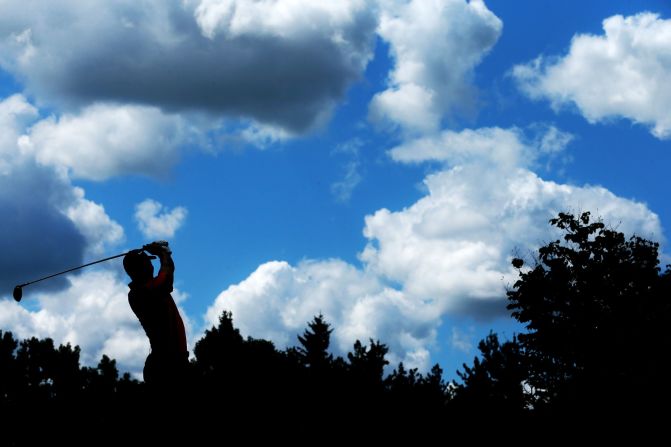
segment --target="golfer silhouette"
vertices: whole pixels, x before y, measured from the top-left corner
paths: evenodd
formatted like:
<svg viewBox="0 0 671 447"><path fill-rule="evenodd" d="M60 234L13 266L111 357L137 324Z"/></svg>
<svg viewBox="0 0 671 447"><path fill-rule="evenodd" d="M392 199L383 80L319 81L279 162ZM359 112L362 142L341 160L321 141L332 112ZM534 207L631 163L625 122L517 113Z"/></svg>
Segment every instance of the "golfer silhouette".
<svg viewBox="0 0 671 447"><path fill-rule="evenodd" d="M123 259L124 269L130 277L128 299L131 308L139 320L150 342L151 351L146 360L143 372L144 381L151 391L161 393L168 390L178 390L184 385L188 363L185 329L182 319L172 296L174 275L174 264L168 243L163 240L146 245L142 249L130 251ZM154 268L151 261L157 257L161 260L159 274L154 277ZM145 251L149 253L154 256L147 255Z"/></svg>

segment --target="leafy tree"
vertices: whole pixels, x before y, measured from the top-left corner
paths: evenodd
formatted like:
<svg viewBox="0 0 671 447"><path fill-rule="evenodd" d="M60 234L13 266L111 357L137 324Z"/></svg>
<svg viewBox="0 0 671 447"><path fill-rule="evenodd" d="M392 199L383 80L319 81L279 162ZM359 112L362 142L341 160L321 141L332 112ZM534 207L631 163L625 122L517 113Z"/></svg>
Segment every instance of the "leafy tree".
<svg viewBox="0 0 671 447"><path fill-rule="evenodd" d="M481 359L475 358L472 368L463 364L464 371L457 372L463 383L455 385L452 406L461 411L465 410L479 413L500 414L505 414L509 416L513 413L518 414L532 404L530 393L525 392L525 382L528 376L528 367L523 350L515 337L510 341L500 343L496 334L490 333L485 339L480 341L478 347L481 354Z"/></svg>
<svg viewBox="0 0 671 447"><path fill-rule="evenodd" d="M347 354L350 371L358 382L369 388L381 388L383 384L384 367L389 364L385 357L388 352L388 347L378 341L370 339L370 347L366 347L358 339L353 346L354 351Z"/></svg>
<svg viewBox="0 0 671 447"><path fill-rule="evenodd" d="M371 339L370 346L365 346L358 340L354 343L352 352L347 353L348 362L343 370L345 374L341 375L345 380L342 386L344 393L350 396L344 404L354 407L360 417L365 417L366 414L375 414L382 409L382 400L385 389L383 380L384 368L389 362L385 358L388 351L387 346ZM335 361L339 362L340 358Z"/></svg>
<svg viewBox="0 0 671 447"><path fill-rule="evenodd" d="M60 345L54 353L52 366L47 366L48 371L50 368L53 381L55 395L62 399L68 399L79 394L82 388L82 372L80 368L80 355L81 351L79 346L72 347L68 342L66 345Z"/></svg>
<svg viewBox="0 0 671 447"><path fill-rule="evenodd" d="M197 342L194 348L194 352L199 370L204 374L222 373L231 366L231 359L238 359L244 340L233 324L232 314L225 310L220 317L218 326L206 331L204 336Z"/></svg>
<svg viewBox="0 0 671 447"><path fill-rule="evenodd" d="M448 386L443 379L443 369L436 363L429 372L420 379L420 388L424 397L424 402L432 408L439 410L445 405L448 397Z"/></svg>
<svg viewBox="0 0 671 447"><path fill-rule="evenodd" d="M138 393L140 385L127 374L119 381L115 362L104 355L97 369L79 366L80 348L69 344L56 346L51 338L39 339L34 337L17 342L9 332L0 332L0 417L9 429L4 431L0 443L4 445L33 445L67 439L71 445L73 422L80 436L102 433L114 421L120 417L121 411L130 420L141 420L130 416L134 413L139 417ZM118 392L123 387L123 393Z"/></svg>
<svg viewBox="0 0 671 447"><path fill-rule="evenodd" d="M428 419L436 419L444 416L445 405L449 397L448 388L443 379L443 371L437 363L426 375L419 373L417 368L407 369L401 361L398 366L384 380L387 395L384 401L388 408L387 411L393 420L404 423L411 421L415 423L426 423Z"/></svg>
<svg viewBox="0 0 671 447"><path fill-rule="evenodd" d="M612 409L637 403L641 404L643 400L669 394L668 378L664 376L669 369L668 353L671 346L669 292L669 270L660 276L658 244L636 236L626 239L622 233L606 228L602 222L593 222L588 211L578 217L563 212L549 222L564 232L563 241L556 240L541 248L537 262L528 270L520 270L520 277L508 294L510 309L514 318L525 324L528 332L519 335L519 341L530 362L528 383L536 389L539 401L557 409L563 405L575 407L578 401L585 410L595 406ZM524 261L515 258L512 264L521 269Z"/></svg>
<svg viewBox="0 0 671 447"><path fill-rule="evenodd" d="M285 354L277 350L272 342L249 337L245 339L234 325L232 313L225 311L220 317L218 325L206 331L204 336L197 342L194 349L195 359L192 365L193 381L190 398L199 401L191 404L196 407L210 408L210 412L188 415L197 423L217 423L222 417L230 422L243 424L248 414L255 414L257 418L270 419L274 413L276 420L291 414L286 407L293 403L291 394L300 395L296 388L301 378L297 359L292 365ZM217 402L214 406L210 407L209 402Z"/></svg>
<svg viewBox="0 0 671 447"><path fill-rule="evenodd" d="M73 352L69 345L60 352L56 350L52 339L48 338L41 340L33 337L20 342L16 355L16 363L22 380L19 384L19 392L25 399L52 399L56 397L60 389L67 389L67 385L61 381L65 378L65 372L68 371L76 377L79 367L78 363L79 351ZM68 361L75 363L68 365Z"/></svg>
<svg viewBox="0 0 671 447"><path fill-rule="evenodd" d="M402 362L400 362L397 368L392 371L392 372L385 380L387 386L392 392L402 394L410 394L413 388L420 380L421 376L416 368L407 370Z"/></svg>
<svg viewBox="0 0 671 447"><path fill-rule="evenodd" d="M107 355L103 355L96 368L90 368L84 367L83 370L85 376L87 392L96 399L107 398L111 396L117 391L118 379L119 375L116 366L116 360L110 359Z"/></svg>
<svg viewBox="0 0 671 447"><path fill-rule="evenodd" d="M15 392L18 386L18 382L19 378L17 366L15 360L15 352L18 346L18 342L14 338L11 332L4 332L0 330L0 403L4 403L14 398Z"/></svg>

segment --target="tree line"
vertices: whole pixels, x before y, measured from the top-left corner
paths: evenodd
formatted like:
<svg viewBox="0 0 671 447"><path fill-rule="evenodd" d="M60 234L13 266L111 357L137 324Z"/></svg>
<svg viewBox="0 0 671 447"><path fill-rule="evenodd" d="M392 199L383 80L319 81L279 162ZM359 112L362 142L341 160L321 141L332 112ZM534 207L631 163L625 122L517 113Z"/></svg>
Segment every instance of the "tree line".
<svg viewBox="0 0 671 447"><path fill-rule="evenodd" d="M268 436L272 433L304 432L341 426L341 432L399 430L417 427L436 432L474 420L515 421L531 424L560 419L578 421L600 416L613 418L658 414L670 397L669 372L671 305L671 269L660 270L659 244L636 236L627 238L622 234L585 214L561 213L549 223L563 232L563 238L544 245L532 259L512 259L520 278L506 293L511 316L525 325L526 330L503 342L492 332L479 345L480 355L457 371L459 381L446 382L439 364L424 374L401 363L392 367L387 360L388 347L380 340L356 341L344 358L329 352L332 328L322 315L316 315L299 338L297 346L279 351L271 341L241 336L229 311L196 343L186 386L158 400L127 373L120 375L114 360L104 356L96 367L80 367L80 349L67 344L56 347L51 339L16 340L10 332L0 332L0 420L7 424L2 436L8 445L28 445L42 439L68 438L74 433L105 434L120 441L127 432L145 433L151 441L158 431L165 437L207 435L198 426L240 431L251 420L257 425L250 436ZM147 417L158 417L165 425L152 425Z"/></svg>

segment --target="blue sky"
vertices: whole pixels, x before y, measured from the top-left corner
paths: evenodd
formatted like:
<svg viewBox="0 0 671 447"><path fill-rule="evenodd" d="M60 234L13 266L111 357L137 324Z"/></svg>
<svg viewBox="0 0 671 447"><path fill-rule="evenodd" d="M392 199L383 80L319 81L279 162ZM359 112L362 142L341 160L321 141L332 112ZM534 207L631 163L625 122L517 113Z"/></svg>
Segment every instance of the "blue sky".
<svg viewBox="0 0 671 447"><path fill-rule="evenodd" d="M38 336L81 345L83 363L94 363L104 352L116 358L123 370L140 371L149 346L126 301L127 279L116 261L27 290L20 305L9 297L13 285L158 239L170 240L177 268L175 297L188 321L191 344L228 309L245 335L272 339L279 347L292 346L310 318L321 311L334 326L333 351L342 354L357 339L380 339L391 347L391 359L424 369L439 361L449 378L476 354L477 342L492 329L507 338L520 329L505 313L505 290L516 278L509 259L518 254L528 256L552 237L546 221L560 210L590 211L614 227L665 243L671 214L668 204L671 122L671 8L667 2L404 1L394 0L336 2L211 0L92 3L11 0L0 6L0 210L2 214L0 327L21 337Z"/></svg>

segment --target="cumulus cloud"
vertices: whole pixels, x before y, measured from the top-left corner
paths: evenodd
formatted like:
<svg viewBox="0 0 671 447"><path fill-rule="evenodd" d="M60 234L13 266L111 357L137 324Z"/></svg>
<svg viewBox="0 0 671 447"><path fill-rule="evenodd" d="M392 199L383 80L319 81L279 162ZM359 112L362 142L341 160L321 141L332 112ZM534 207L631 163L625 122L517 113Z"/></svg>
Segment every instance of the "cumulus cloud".
<svg viewBox="0 0 671 447"><path fill-rule="evenodd" d="M84 190L72 186L68 178L52 168L35 163L31 155L21 150L18 142L28 126L38 117L37 110L19 94L0 101L0 213L3 217L3 236L0 240L0 252L4 253L0 260L0 290L8 291L15 285L81 264L85 254L97 253L123 240L123 229L107 215L101 206L85 198ZM31 287L52 289L64 286L64 279L56 279Z"/></svg>
<svg viewBox="0 0 671 447"><path fill-rule="evenodd" d="M150 199L146 199L135 206L135 217L139 229L145 237L159 239L172 238L177 230L181 227L185 220L188 213L186 208L179 206L170 210L157 201Z"/></svg>
<svg viewBox="0 0 671 447"><path fill-rule="evenodd" d="M671 112L668 106L671 99L671 45L671 20L663 20L656 14L646 12L626 17L618 15L603 20L604 35L579 34L573 37L568 54L561 57L539 57L530 63L514 66L512 73L522 91L534 99L548 99L555 109L573 104L590 123L605 121L617 117L623 117L650 127L652 134L659 138L671 138Z"/></svg>
<svg viewBox="0 0 671 447"><path fill-rule="evenodd" d="M504 129L497 127L470 129L464 129L460 131L445 130L440 133L407 141L390 150L389 154L393 160L404 163L440 162L452 166L468 164L482 164L493 165L494 169L508 170L520 167L532 167L540 157L550 159L563 151L573 139L572 135L551 125L535 124L527 131L517 128Z"/></svg>
<svg viewBox="0 0 671 447"><path fill-rule="evenodd" d="M76 203L77 199L72 196L72 187L65 181L46 169L29 163L14 167L11 174L0 175L0 211L3 221L3 234L0 240L0 287L7 292L13 286L81 263L87 245L85 237L78 230L76 224L64 214L65 210ZM61 282L55 280L44 284L52 287L61 286Z"/></svg>
<svg viewBox="0 0 671 447"><path fill-rule="evenodd" d="M104 252L107 247L116 245L120 243L124 240L124 230L118 223L114 221L107 215L103 206L94 202L85 199L85 193L83 189L75 186L72 190L74 201L65 211L65 215L73 222L75 226L84 237L87 243L88 249L92 254L100 254Z"/></svg>
<svg viewBox="0 0 671 447"><path fill-rule="evenodd" d="M538 247L558 236L549 229L548 220L561 211L590 211L622 232L663 240L660 219L642 203L619 197L602 187L566 185L544 180L529 169L535 159L548 151L547 144L556 150L570 139L559 130L550 126L540 133L527 138L517 129L488 128L445 133L405 144L391 151L391 156L402 162L432 161L446 164L443 168L425 178L426 195L409 207L395 211L382 209L366 217L364 231L367 242L359 257L363 265L359 268L339 260L301 262L295 266L276 261L263 264L245 280L224 290L207 312L207 320L214 325L222 310L231 310L243 334L268 338L283 346L296 344L296 335L315 314L322 313L334 325L335 352L344 353L355 340L379 339L389 344L394 361L403 360L406 364L423 368L430 366L430 350L444 315L466 315L472 318L485 319L505 314L505 289L517 279L517 272L511 265L512 257L535 252ZM468 340L460 333L453 333L452 342L456 349L466 349Z"/></svg>
<svg viewBox="0 0 671 447"><path fill-rule="evenodd" d="M97 104L85 108L81 113L63 115L59 117L52 116L35 123L19 141L21 150L32 155L39 163L65 169L70 177L103 180L113 176L136 173L140 174L159 175L166 173L176 162L182 145L186 142L189 136L188 126L180 116L164 114L158 108L142 106Z"/></svg>
<svg viewBox="0 0 671 447"><path fill-rule="evenodd" d="M515 252L532 253L551 238L547 222L559 212L567 210L589 210L623 232L638 234L659 240L663 235L658 217L643 204L618 197L602 187L564 185L544 180L524 167L509 171L493 169L491 165L472 164L459 166L428 176L424 181L429 194L402 211L380 210L367 218L364 234L370 240L360 256L367 269L388 280L402 285L404 293L435 302L441 313L464 314L476 317L484 317L504 313L504 287L514 282L516 273L509 264Z"/></svg>
<svg viewBox="0 0 671 447"><path fill-rule="evenodd" d="M82 361L86 364L91 364L97 361L103 353L116 357L120 352L102 352L101 348L107 339L117 337L125 333L129 347L138 345L132 340L146 338L127 302L128 287L116 277L113 271L90 271L77 276L67 276L68 286L64 291L45 294L32 292L23 298L34 302L40 310L32 311L21 305L12 301L6 300L0 302L0 326L13 332L20 338L35 336L40 338L49 337L60 343L68 342L82 346ZM119 360L133 358L137 361L149 352L148 340L139 352L132 354L128 350L120 356Z"/></svg>
<svg viewBox="0 0 671 447"><path fill-rule="evenodd" d="M25 128L38 117L38 110L32 105L21 95L16 94L9 97L0 99L0 174L6 175L10 173L12 166L16 161L18 155L17 142L19 138L23 133Z"/></svg>
<svg viewBox="0 0 671 447"><path fill-rule="evenodd" d="M442 132L439 136L431 136L410 140L392 149L389 154L394 160L405 163L416 163L430 161L437 161L453 165L476 162L490 162L502 167L512 167L529 164L535 157L533 150L524 143L522 132L516 129L503 129L495 127L493 128L465 129L459 132L447 130Z"/></svg>
<svg viewBox="0 0 671 447"><path fill-rule="evenodd" d="M359 78L372 54L377 18L376 10L364 1L315 2L307 0L249 2L233 0L162 0L83 3L76 1L65 1L56 5L46 0L10 1L3 2L3 13L0 19L0 67L11 73L25 85L28 92L46 103L63 108L79 108L99 102L135 103L158 107L165 113L199 110L222 116L252 119L263 124L277 126L294 133L302 132L324 121L350 85Z"/></svg>
<svg viewBox="0 0 671 447"><path fill-rule="evenodd" d="M30 300L35 302L37 310L30 310L23 304L19 304L11 300L0 300L0 326L3 330L10 331L19 339L34 337L42 338L50 337L57 343L68 343L81 346L81 362L85 365L96 365L103 353L117 360L119 369L123 371L130 371L140 378L145 359L150 349L148 340L140 324L130 308L127 299L128 288L123 278L119 277L118 269L88 271L78 276L67 276L67 289L56 293L42 293L31 291L30 296L24 296L24 300ZM185 317L189 345L192 346L192 322ZM180 307L180 313L184 316L184 311Z"/></svg>
<svg viewBox="0 0 671 447"><path fill-rule="evenodd" d="M499 38L503 24L486 6L481 0L454 0L434 2L383 0L382 14L378 32L389 44L395 65L390 73L388 88L374 97L370 105L370 115L373 120L391 122L410 132L426 132L439 130L443 115L474 108L475 90L471 83L473 69Z"/></svg>
<svg viewBox="0 0 671 447"><path fill-rule="evenodd" d="M429 356L426 346L435 336L434 318L421 304L408 300L398 291L384 285L377 277L339 260L305 261L294 267L285 262L274 261L263 264L245 280L224 290L207 311L206 320L211 324L216 325L223 309L232 311L236 325L243 334L273 340L280 348L297 344L296 335L306 327L306 323L321 312L334 327L332 347L338 353L348 352L356 339L367 342L369 337L377 338L384 335L383 341L391 347L394 362L402 360L411 365L426 368Z"/></svg>

